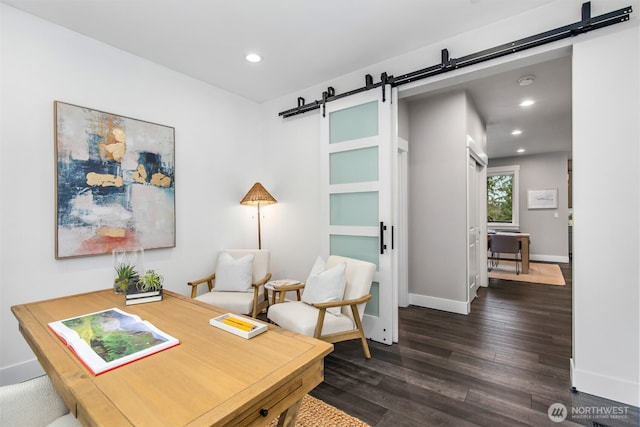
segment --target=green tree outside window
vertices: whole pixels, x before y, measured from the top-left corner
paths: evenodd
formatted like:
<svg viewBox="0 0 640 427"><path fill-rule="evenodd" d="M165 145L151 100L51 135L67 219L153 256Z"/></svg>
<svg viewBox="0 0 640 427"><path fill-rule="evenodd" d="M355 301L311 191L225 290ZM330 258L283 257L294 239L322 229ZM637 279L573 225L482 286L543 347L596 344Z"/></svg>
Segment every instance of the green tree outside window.
<svg viewBox="0 0 640 427"><path fill-rule="evenodd" d="M513 217L513 175L493 175L487 177L487 218L489 223L512 223Z"/></svg>

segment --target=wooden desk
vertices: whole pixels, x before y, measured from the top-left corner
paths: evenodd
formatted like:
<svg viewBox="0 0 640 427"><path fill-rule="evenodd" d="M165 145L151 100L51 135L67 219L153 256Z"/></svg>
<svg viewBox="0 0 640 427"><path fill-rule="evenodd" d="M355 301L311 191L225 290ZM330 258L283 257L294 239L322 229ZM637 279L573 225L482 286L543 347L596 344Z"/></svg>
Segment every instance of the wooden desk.
<svg viewBox="0 0 640 427"><path fill-rule="evenodd" d="M264 425L281 413L280 425L293 426L301 400L305 395L323 380L324 357L332 351L333 345L270 325L267 332L247 340L209 325L208 320L225 312L216 308L165 290L163 301L125 307L123 295L114 295L112 289L15 306L11 308L18 321L20 330L72 413L86 426L251 426ZM113 307L138 315L181 341L180 345L94 377L79 360L46 325L51 322Z"/></svg>
<svg viewBox="0 0 640 427"><path fill-rule="evenodd" d="M516 236L521 243L522 269L521 274L528 274L529 270L530 246L530 234L526 233L515 233L503 232L499 232L494 234L509 235ZM487 234L488 242L490 242L491 234Z"/></svg>

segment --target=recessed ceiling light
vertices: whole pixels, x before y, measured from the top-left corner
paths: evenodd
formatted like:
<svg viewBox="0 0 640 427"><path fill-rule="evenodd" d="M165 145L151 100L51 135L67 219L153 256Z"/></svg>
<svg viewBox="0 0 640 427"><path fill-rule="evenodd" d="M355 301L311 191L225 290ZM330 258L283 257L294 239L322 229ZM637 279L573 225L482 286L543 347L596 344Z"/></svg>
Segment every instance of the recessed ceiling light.
<svg viewBox="0 0 640 427"><path fill-rule="evenodd" d="M245 57L247 61L254 63L260 62L262 59L263 58L259 55L254 53L251 53L247 55Z"/></svg>
<svg viewBox="0 0 640 427"><path fill-rule="evenodd" d="M511 134L514 135L518 135L522 134L522 131L520 129L516 129L512 131Z"/></svg>
<svg viewBox="0 0 640 427"><path fill-rule="evenodd" d="M517 153L524 153L526 150L523 148L521 148L517 150Z"/></svg>
<svg viewBox="0 0 640 427"><path fill-rule="evenodd" d="M519 105L523 107L531 106L531 105L535 104L535 101L530 99L526 99L528 100L523 100Z"/></svg>
<svg viewBox="0 0 640 427"><path fill-rule="evenodd" d="M535 79L535 76L531 75L521 77L518 81L519 85L524 86L525 86L529 85L533 83Z"/></svg>

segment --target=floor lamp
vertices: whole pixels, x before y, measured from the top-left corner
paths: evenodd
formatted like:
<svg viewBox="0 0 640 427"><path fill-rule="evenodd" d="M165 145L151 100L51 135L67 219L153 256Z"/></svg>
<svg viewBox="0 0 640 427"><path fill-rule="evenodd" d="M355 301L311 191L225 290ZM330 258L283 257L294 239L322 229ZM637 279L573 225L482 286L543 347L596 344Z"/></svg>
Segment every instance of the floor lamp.
<svg viewBox="0 0 640 427"><path fill-rule="evenodd" d="M260 213L260 206L268 205L277 203L276 199L263 187L261 183L256 182L251 188L240 202L240 205L257 206L258 214L258 249L261 249L261 236Z"/></svg>

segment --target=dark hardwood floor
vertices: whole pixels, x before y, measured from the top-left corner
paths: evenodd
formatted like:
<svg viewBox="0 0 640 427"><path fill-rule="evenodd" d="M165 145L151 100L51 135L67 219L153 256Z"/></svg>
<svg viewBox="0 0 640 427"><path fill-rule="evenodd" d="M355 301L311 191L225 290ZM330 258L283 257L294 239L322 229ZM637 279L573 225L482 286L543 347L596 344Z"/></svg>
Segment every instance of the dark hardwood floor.
<svg viewBox="0 0 640 427"><path fill-rule="evenodd" d="M639 426L638 409L578 392L573 394L570 389L569 360L571 356L572 334L571 265L561 265L567 284L563 287L491 279L489 287L481 289L468 316L411 306L400 310L399 343L391 346L370 342L372 359L365 360L359 341L336 343L334 352L326 358L324 382L310 393L314 396L376 427L427 426L546 426L550 425L617 426ZM561 423L553 423L547 414L550 404L564 403L570 416ZM613 415L586 416L587 412Z"/></svg>

